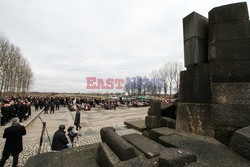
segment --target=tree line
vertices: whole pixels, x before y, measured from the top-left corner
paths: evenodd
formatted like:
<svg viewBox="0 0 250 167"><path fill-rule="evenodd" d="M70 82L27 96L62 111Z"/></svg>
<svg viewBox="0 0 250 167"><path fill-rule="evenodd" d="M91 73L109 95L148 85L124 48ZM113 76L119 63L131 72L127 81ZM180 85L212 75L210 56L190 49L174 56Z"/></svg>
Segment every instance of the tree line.
<svg viewBox="0 0 250 167"><path fill-rule="evenodd" d="M165 98L169 93L171 97L172 93L173 95L173 92L178 92L179 90L180 75L180 71L184 68L182 62L169 62L156 69L152 70L149 77L145 76L139 76L132 78L127 78L125 83L124 90L127 94L132 95L145 95L149 94L154 95L164 94Z"/></svg>
<svg viewBox="0 0 250 167"><path fill-rule="evenodd" d="M25 95L29 90L31 86L33 79L33 73L28 61L27 60L22 54L20 48L16 46L8 40L8 39L4 34L0 34L0 97L6 96L21 95Z"/></svg>

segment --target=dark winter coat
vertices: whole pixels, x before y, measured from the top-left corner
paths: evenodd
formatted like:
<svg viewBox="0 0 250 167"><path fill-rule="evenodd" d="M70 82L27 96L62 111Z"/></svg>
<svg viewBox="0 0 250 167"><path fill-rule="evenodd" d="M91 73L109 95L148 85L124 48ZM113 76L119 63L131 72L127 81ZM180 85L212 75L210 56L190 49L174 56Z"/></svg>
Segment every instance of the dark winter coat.
<svg viewBox="0 0 250 167"><path fill-rule="evenodd" d="M54 150L61 150L67 148L67 144L69 143L67 138L65 134L65 131L61 130L57 130L54 135L53 138L52 145L51 149Z"/></svg>
<svg viewBox="0 0 250 167"><path fill-rule="evenodd" d="M3 154L4 156L8 156L10 154L14 154L12 155L18 154L23 151L23 147L22 136L25 135L26 135L26 131L25 127L17 123L5 129L3 134L3 138L6 138L5 146L4 147Z"/></svg>
<svg viewBox="0 0 250 167"><path fill-rule="evenodd" d="M75 126L79 126L80 124L80 118L81 116L80 111L77 111L75 117L74 124Z"/></svg>

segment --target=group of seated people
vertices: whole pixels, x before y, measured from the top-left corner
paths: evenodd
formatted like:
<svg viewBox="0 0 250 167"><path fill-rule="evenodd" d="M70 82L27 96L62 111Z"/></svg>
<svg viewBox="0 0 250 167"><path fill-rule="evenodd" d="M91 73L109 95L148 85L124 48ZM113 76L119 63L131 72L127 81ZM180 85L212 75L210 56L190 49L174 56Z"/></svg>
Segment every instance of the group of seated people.
<svg viewBox="0 0 250 167"><path fill-rule="evenodd" d="M67 134L70 140L70 143L68 140L66 136L65 125L60 125L58 130L54 133L52 141L51 150L55 151L59 151L63 149L70 148L72 148L74 145L74 140L79 134L79 133L74 126L70 126L67 130L68 132Z"/></svg>

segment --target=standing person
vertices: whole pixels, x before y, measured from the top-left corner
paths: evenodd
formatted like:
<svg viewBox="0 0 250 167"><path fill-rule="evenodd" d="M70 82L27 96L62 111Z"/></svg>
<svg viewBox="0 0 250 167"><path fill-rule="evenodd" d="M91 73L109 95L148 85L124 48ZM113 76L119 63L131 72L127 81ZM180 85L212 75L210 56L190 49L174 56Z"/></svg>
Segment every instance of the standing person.
<svg viewBox="0 0 250 167"><path fill-rule="evenodd" d="M55 106L54 108L55 104L54 106L54 101L51 100L50 105L50 114L53 113L54 113L54 110Z"/></svg>
<svg viewBox="0 0 250 167"><path fill-rule="evenodd" d="M77 132L78 131L78 127L80 131L81 128L80 123L80 121L81 114L78 108L77 109L75 117L74 124L76 127Z"/></svg>
<svg viewBox="0 0 250 167"><path fill-rule="evenodd" d="M65 134L67 132L63 131L65 130L65 126L64 125L60 125L58 130L55 133L53 137L51 149L56 151L60 151L60 150L68 148L72 148L72 144L69 143L67 138Z"/></svg>
<svg viewBox="0 0 250 167"><path fill-rule="evenodd" d="M6 140L4 148L2 155L2 158L0 162L0 167L4 167L4 165L6 161L9 157L11 154L13 157L13 165L11 166L16 167L18 163L19 152L20 154L23 150L23 146L22 137L24 135L26 135L26 131L25 127L19 124L19 122L18 118L13 118L12 121L12 125L4 130L3 137L4 138L6 138Z"/></svg>
<svg viewBox="0 0 250 167"><path fill-rule="evenodd" d="M46 100L44 107L44 111L43 109L44 113L44 114L48 114L49 106L49 104Z"/></svg>
<svg viewBox="0 0 250 167"><path fill-rule="evenodd" d="M34 103L35 109L35 111L38 111L39 107L39 101L36 99Z"/></svg>
<svg viewBox="0 0 250 167"><path fill-rule="evenodd" d="M60 110L59 109L60 102L59 99L56 99L55 103L56 105L56 110Z"/></svg>

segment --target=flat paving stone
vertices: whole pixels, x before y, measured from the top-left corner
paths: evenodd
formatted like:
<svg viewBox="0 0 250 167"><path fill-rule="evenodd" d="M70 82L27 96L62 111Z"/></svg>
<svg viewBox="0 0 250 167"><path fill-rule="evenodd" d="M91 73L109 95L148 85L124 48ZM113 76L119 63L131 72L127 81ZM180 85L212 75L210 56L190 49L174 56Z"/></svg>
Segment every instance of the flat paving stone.
<svg viewBox="0 0 250 167"><path fill-rule="evenodd" d="M124 135L123 138L139 150L143 153L144 153L147 158L151 158L159 155L161 150L165 149L164 148L163 146L157 143L150 139L138 134L127 134L129 135Z"/></svg>
<svg viewBox="0 0 250 167"><path fill-rule="evenodd" d="M129 121L125 121L124 123L128 128L132 128L141 132L145 131L146 130L145 119L141 119L143 120L137 120Z"/></svg>

